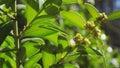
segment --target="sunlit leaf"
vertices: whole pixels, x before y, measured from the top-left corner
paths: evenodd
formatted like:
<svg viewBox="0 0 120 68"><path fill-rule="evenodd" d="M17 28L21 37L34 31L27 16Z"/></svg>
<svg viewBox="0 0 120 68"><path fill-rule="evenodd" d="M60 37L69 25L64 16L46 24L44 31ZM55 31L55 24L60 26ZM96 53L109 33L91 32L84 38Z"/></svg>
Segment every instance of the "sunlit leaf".
<svg viewBox="0 0 120 68"><path fill-rule="evenodd" d="M108 20L120 19L120 10L116 11L115 11L109 14L108 16Z"/></svg>
<svg viewBox="0 0 120 68"><path fill-rule="evenodd" d="M67 62L72 61L77 59L80 55L79 53L71 53L73 54L69 54L64 60L64 62Z"/></svg>
<svg viewBox="0 0 120 68"><path fill-rule="evenodd" d="M37 13L37 12L39 9L39 5L33 0L27 0L26 3L27 1L26 8L26 12L27 24L31 23L31 22L35 17Z"/></svg>
<svg viewBox="0 0 120 68"><path fill-rule="evenodd" d="M24 68L33 68L34 63L35 64L41 59L42 55L43 54L39 53L37 54L32 57L25 63Z"/></svg>
<svg viewBox="0 0 120 68"><path fill-rule="evenodd" d="M11 49L15 47L14 42L14 41L13 37L9 36L7 36L3 43L1 45L2 47L11 48Z"/></svg>
<svg viewBox="0 0 120 68"><path fill-rule="evenodd" d="M96 19L96 18L100 16L99 13L99 12L92 4L86 3L85 2L85 6L86 8L89 12L92 17Z"/></svg>
<svg viewBox="0 0 120 68"><path fill-rule="evenodd" d="M57 46L58 46L58 33L53 33L55 34L52 34L44 37L47 39L52 42Z"/></svg>
<svg viewBox="0 0 120 68"><path fill-rule="evenodd" d="M48 68L55 63L55 55L52 53L51 48L49 45L46 45L46 46L42 52L42 58L43 66L44 68Z"/></svg>
<svg viewBox="0 0 120 68"><path fill-rule="evenodd" d="M41 40L37 39L35 40L34 38L34 41L28 41L24 43L23 42L23 47L25 47L26 51L25 49L26 55L27 57L31 57L32 56L38 52L39 52L40 49L39 49L42 43L43 44L42 42L41 44ZM37 41L38 41L40 42L36 42Z"/></svg>
<svg viewBox="0 0 120 68"><path fill-rule="evenodd" d="M75 65L71 64L64 64L64 68L77 68Z"/></svg>
<svg viewBox="0 0 120 68"><path fill-rule="evenodd" d="M65 11L62 11L61 13L64 18L70 21L70 25L71 23L72 25L80 27L80 28L84 28L85 24L86 23L84 18L78 13L74 11L67 11L69 12Z"/></svg>
<svg viewBox="0 0 120 68"><path fill-rule="evenodd" d="M62 0L64 4L65 3L66 4L77 3L77 0Z"/></svg>
<svg viewBox="0 0 120 68"><path fill-rule="evenodd" d="M88 54L89 55L98 55L102 56L102 55L99 51L94 49L90 47L89 49L89 47L85 47L86 51Z"/></svg>
<svg viewBox="0 0 120 68"><path fill-rule="evenodd" d="M25 50L24 51L22 50L20 51L25 53L24 54L23 56L30 57L34 55L39 51L41 46L45 44L45 42L40 38L24 38L26 39L22 39L21 43L24 49L25 46ZM21 54L22 54L22 53L21 52Z"/></svg>
<svg viewBox="0 0 120 68"><path fill-rule="evenodd" d="M32 68L41 68L43 67L39 64L35 64Z"/></svg>
<svg viewBox="0 0 120 68"><path fill-rule="evenodd" d="M23 36L32 37L43 37L53 34L57 32L61 32L65 34L66 34L63 30L58 27L58 26L54 24L52 24L56 21L52 18L47 17L43 18L45 17L41 18L42 17L38 18L32 23L30 28L23 33ZM32 32L32 33L31 34L31 32Z"/></svg>
<svg viewBox="0 0 120 68"><path fill-rule="evenodd" d="M3 53L4 54L0 54L0 58L3 58L7 60L11 66L12 68L16 68L16 62L11 58L5 54Z"/></svg>
<svg viewBox="0 0 120 68"><path fill-rule="evenodd" d="M93 48L90 48L98 55L103 56L103 54L99 51Z"/></svg>

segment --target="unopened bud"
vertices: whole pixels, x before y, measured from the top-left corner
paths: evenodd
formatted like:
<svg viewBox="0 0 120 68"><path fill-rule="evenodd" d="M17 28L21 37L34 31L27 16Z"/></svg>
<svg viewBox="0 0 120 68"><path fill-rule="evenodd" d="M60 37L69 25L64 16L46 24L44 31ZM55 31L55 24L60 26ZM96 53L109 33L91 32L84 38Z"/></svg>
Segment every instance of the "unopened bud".
<svg viewBox="0 0 120 68"><path fill-rule="evenodd" d="M81 34L77 33L73 40L74 40L76 44L80 44L83 38Z"/></svg>
<svg viewBox="0 0 120 68"><path fill-rule="evenodd" d="M108 18L106 14L104 13L100 13L100 17L96 20L100 21L101 24L105 22Z"/></svg>
<svg viewBox="0 0 120 68"><path fill-rule="evenodd" d="M85 38L85 40L84 38L82 44L89 45L92 43L88 40L90 39Z"/></svg>
<svg viewBox="0 0 120 68"><path fill-rule="evenodd" d="M95 26L94 22L88 22L90 21L87 22L85 28L86 26L86 29L92 30Z"/></svg>
<svg viewBox="0 0 120 68"><path fill-rule="evenodd" d="M96 38L100 36L101 35L101 31L96 27L93 31L94 37Z"/></svg>

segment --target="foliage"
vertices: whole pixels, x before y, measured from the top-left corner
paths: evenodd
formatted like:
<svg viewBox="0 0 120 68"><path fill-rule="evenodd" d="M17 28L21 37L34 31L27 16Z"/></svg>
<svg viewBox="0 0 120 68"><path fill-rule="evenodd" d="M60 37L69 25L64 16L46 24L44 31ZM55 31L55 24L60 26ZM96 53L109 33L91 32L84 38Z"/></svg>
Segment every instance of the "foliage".
<svg viewBox="0 0 120 68"><path fill-rule="evenodd" d="M100 13L92 4L85 2L81 0L21 0L22 3L18 4L17 4L16 0L9 0L11 1L5 0L0 0L0 5L2 6L0 9L0 68L18 68L22 67L27 68L104 68L113 68L117 66L111 64L109 60L113 57L109 57L110 53L105 50L109 47L107 46L106 45L105 40L102 39L101 36L104 35L104 31L100 29L101 25L105 23L106 21L111 20L118 18L120 18L119 13L120 15L120 12L114 12L108 15L108 19L106 14L104 13ZM77 8L71 9L73 5L78 6ZM120 56L117 57L119 60ZM117 52L115 52L112 53L113 54Z"/></svg>

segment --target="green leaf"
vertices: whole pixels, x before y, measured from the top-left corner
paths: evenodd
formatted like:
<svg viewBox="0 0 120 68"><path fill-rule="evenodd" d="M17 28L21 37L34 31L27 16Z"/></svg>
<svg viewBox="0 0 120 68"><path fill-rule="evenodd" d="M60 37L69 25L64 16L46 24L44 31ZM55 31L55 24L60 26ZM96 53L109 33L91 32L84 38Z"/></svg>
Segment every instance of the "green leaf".
<svg viewBox="0 0 120 68"><path fill-rule="evenodd" d="M119 18L120 20L120 10L116 11L115 11L109 14L108 16L108 20L112 20L117 19Z"/></svg>
<svg viewBox="0 0 120 68"><path fill-rule="evenodd" d="M67 62L72 61L77 59L80 55L79 53L71 53L73 54L69 54L64 60L64 62Z"/></svg>
<svg viewBox="0 0 120 68"><path fill-rule="evenodd" d="M41 46L45 44L45 42L40 38L26 38L22 40L21 43L23 46L24 47L21 47L26 49L24 50L25 49L21 50L20 56L22 59L23 61L25 57L30 57L34 55L39 52Z"/></svg>
<svg viewBox="0 0 120 68"><path fill-rule="evenodd" d="M53 33L55 34L52 34L44 37L53 43L57 46L58 46L58 33Z"/></svg>
<svg viewBox="0 0 120 68"><path fill-rule="evenodd" d="M75 65L71 64L64 64L64 68L77 68Z"/></svg>
<svg viewBox="0 0 120 68"><path fill-rule="evenodd" d="M102 56L104 55L99 51L93 48L91 48L97 55Z"/></svg>
<svg viewBox="0 0 120 68"><path fill-rule="evenodd" d="M44 50L42 52L42 58L43 66L44 68L48 68L55 63L55 56L52 52L52 49L50 45L46 45L44 48Z"/></svg>
<svg viewBox="0 0 120 68"><path fill-rule="evenodd" d="M41 59L42 55L43 54L39 53L37 54L32 57L25 63L24 68L33 68L34 64L35 64Z"/></svg>
<svg viewBox="0 0 120 68"><path fill-rule="evenodd" d="M13 37L9 36L8 35L4 41L1 46L7 48L14 49L15 45L14 46L14 41Z"/></svg>
<svg viewBox="0 0 120 68"><path fill-rule="evenodd" d="M60 6L62 4L62 0L47 0L47 3L52 4L54 4Z"/></svg>
<svg viewBox="0 0 120 68"><path fill-rule="evenodd" d="M3 65L5 61L3 58L0 58L0 68L3 68Z"/></svg>
<svg viewBox="0 0 120 68"><path fill-rule="evenodd" d="M35 64L32 68L41 68L43 67L39 64Z"/></svg>
<svg viewBox="0 0 120 68"><path fill-rule="evenodd" d="M78 27L83 28L84 28L85 24L86 23L84 18L78 13L74 11L67 11L69 12L65 11L62 11L61 13L64 18L70 21L70 25L71 24Z"/></svg>
<svg viewBox="0 0 120 68"><path fill-rule="evenodd" d="M61 1L65 4L77 3L77 0L63 0Z"/></svg>
<svg viewBox="0 0 120 68"><path fill-rule="evenodd" d="M10 22L4 23L0 25L0 46L2 44L5 39L9 34L13 27L13 22L11 20Z"/></svg>
<svg viewBox="0 0 120 68"><path fill-rule="evenodd" d="M96 19L97 18L100 16L99 11L92 5L88 3L85 3L85 6L86 8L89 12L92 17Z"/></svg>
<svg viewBox="0 0 120 68"><path fill-rule="evenodd" d="M49 18L45 19L44 18L40 18L40 19L35 20L33 24L32 22L32 26L23 33L24 38L25 36L32 37L41 37L49 35L54 33L57 32L49 29L44 28L40 28L40 26L45 25L47 25L52 22L53 22L53 19ZM46 23L47 23L48 24L46 24ZM32 32L32 33L31 34L31 32Z"/></svg>
<svg viewBox="0 0 120 68"><path fill-rule="evenodd" d="M5 59L9 62L12 68L16 68L16 62L11 58L4 53L2 54L0 54L0 58L4 58Z"/></svg>
<svg viewBox="0 0 120 68"><path fill-rule="evenodd" d="M30 57L34 55L38 52L39 52L41 45L45 44L44 43L44 41L42 39L38 38L25 38L27 39L23 39L22 42L23 48L24 46L26 50L25 51L26 57Z"/></svg>
<svg viewBox="0 0 120 68"><path fill-rule="evenodd" d="M59 14L59 12L60 12L58 7L51 5L45 8L45 12L49 15L53 15L51 16Z"/></svg>
<svg viewBox="0 0 120 68"><path fill-rule="evenodd" d="M86 51L88 54L89 55L98 55L102 56L102 55L99 51L94 49L90 47L85 47Z"/></svg>
<svg viewBox="0 0 120 68"><path fill-rule="evenodd" d="M26 8L25 12L26 11L27 24L31 23L31 22L35 17L37 13L37 12L39 9L39 5L33 0L27 0Z"/></svg>
<svg viewBox="0 0 120 68"><path fill-rule="evenodd" d="M58 42L58 48L57 46L58 49L56 55L56 62L57 62L65 56L67 52L66 50L68 49L66 49L69 45L68 40L63 37L59 36L58 39L59 37Z"/></svg>
<svg viewBox="0 0 120 68"><path fill-rule="evenodd" d="M45 17L40 17L38 18L32 23L30 28L26 30L23 34L23 37L42 37L42 38L49 35L59 32L63 32L61 33L66 34L65 32L56 25L55 24L54 25L55 21L53 18L47 17L43 18ZM32 33L31 34L31 32L32 32Z"/></svg>

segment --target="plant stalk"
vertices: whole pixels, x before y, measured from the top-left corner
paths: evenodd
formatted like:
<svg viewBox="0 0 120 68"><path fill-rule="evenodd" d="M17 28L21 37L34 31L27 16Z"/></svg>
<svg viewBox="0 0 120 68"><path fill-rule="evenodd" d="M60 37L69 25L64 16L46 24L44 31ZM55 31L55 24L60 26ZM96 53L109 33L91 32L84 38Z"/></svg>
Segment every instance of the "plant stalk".
<svg viewBox="0 0 120 68"><path fill-rule="evenodd" d="M15 38L15 48L17 49L16 54L16 68L20 68L20 60L18 55L20 54L18 53L20 48L20 42L18 29L18 23L17 18L16 18L14 26L14 30ZM17 4L17 0L15 0L15 11L14 9L15 13L15 17L17 17L17 6L16 8Z"/></svg>

